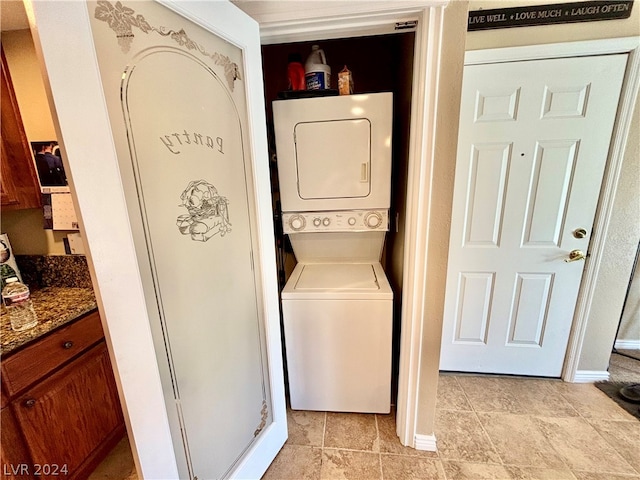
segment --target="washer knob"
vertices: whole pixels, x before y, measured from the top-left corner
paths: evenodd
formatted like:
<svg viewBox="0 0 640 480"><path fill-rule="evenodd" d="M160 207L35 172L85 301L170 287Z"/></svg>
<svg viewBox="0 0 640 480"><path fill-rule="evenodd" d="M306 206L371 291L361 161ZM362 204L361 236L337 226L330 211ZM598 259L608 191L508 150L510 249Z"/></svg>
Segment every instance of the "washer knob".
<svg viewBox="0 0 640 480"><path fill-rule="evenodd" d="M356 224L356 220L355 217L351 217L348 219L348 223L350 226L354 226Z"/></svg>
<svg viewBox="0 0 640 480"><path fill-rule="evenodd" d="M319 227L321 224L321 219L317 217L315 219L314 217L313 224L314 226Z"/></svg>
<svg viewBox="0 0 640 480"><path fill-rule="evenodd" d="M325 226L329 226L331 222L330 218L326 217L322 220L323 225Z"/></svg>
<svg viewBox="0 0 640 480"><path fill-rule="evenodd" d="M293 215L289 220L289 224L292 229L292 230L297 231L301 230L305 227L306 223L306 222L303 216L299 215Z"/></svg>
<svg viewBox="0 0 640 480"><path fill-rule="evenodd" d="M365 220L365 225L370 228L375 228L379 227L382 223L382 216L377 212L369 212L365 217L364 222Z"/></svg>

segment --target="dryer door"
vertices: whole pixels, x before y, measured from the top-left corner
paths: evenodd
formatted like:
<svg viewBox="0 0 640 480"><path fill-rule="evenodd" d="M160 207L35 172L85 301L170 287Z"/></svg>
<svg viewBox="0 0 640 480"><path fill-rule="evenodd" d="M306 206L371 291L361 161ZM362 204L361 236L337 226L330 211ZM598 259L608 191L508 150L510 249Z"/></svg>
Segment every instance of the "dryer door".
<svg viewBox="0 0 640 480"><path fill-rule="evenodd" d="M305 200L316 199L357 198L369 196L371 189L370 175L371 159L371 124L369 119L354 119L299 123L295 126L294 133L296 154L298 195Z"/></svg>
<svg viewBox="0 0 640 480"><path fill-rule="evenodd" d="M375 209L386 210L390 204L391 172L392 92L281 100L273 101L273 115L281 205L284 212L304 212Z"/></svg>

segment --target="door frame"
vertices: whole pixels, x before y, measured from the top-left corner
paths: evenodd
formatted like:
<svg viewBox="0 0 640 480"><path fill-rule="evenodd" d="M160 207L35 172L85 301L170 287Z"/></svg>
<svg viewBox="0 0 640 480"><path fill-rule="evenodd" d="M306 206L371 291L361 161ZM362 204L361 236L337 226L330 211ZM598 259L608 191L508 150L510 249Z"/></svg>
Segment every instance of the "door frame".
<svg viewBox="0 0 640 480"><path fill-rule="evenodd" d="M561 379L567 382L584 383L607 379L593 373L579 371L578 366L586 334L589 316L599 271L607 244L607 235L624 156L625 149L640 84L640 39L636 37L624 37L598 40L467 51L465 55L465 66L482 64L575 57L610 54L629 54L608 156L602 183L589 251L589 258L586 262L580 287Z"/></svg>
<svg viewBox="0 0 640 480"><path fill-rule="evenodd" d="M420 379L427 375L424 356L430 354L423 349L423 334L430 329L425 315L427 267L431 264L428 255L429 231L431 216L434 174L438 84L443 31L444 10L449 0L346 2L318 2L315 6L298 2L244 2L239 0L233 2L259 22L261 33L261 44L271 44L370 35L393 34L395 23L416 20L412 90L403 270L403 281L398 391L396 406L396 432L403 445L423 450L436 451L436 440L433 434L419 433L418 414L420 406L429 402L420 396ZM435 404L436 384L428 392ZM437 365L433 370L437 376Z"/></svg>
<svg viewBox="0 0 640 480"><path fill-rule="evenodd" d="M25 5L58 138L62 144L74 205L86 244L89 267L117 384L137 471L143 478L180 478L172 438L164 396L127 206L93 42L90 24L90 13L85 2L38 2L26 0ZM285 442L287 429L282 358L271 199L271 191L258 26L227 1L216 5L220 25L207 24L209 3L193 2L188 6L172 0L158 0L164 5L243 50L248 116L252 170L253 194L249 201L255 205L256 248L253 257L260 286L258 303L264 323L268 358L273 420L251 446L230 475L257 479ZM73 75L69 70L69 63L74 63Z"/></svg>

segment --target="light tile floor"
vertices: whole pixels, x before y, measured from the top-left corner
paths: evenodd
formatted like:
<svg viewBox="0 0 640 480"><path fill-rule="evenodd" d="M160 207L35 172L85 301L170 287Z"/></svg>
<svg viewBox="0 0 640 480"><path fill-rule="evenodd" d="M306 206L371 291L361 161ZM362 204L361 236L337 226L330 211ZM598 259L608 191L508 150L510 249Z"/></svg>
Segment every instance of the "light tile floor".
<svg viewBox="0 0 640 480"><path fill-rule="evenodd" d="M437 452L422 452L401 446L395 432L394 415L352 414L294 411L288 411L289 438L262 480L339 480L407 480L411 479L466 480L498 479L544 480L640 480L640 421L627 413L591 384L572 384L551 380L455 375L441 375L439 382L436 425Z"/></svg>
<svg viewBox="0 0 640 480"><path fill-rule="evenodd" d="M88 478L88 480L138 480L129 442L126 435L116 446L105 459Z"/></svg>
<svg viewBox="0 0 640 480"><path fill-rule="evenodd" d="M461 375L440 375L438 390L436 432L438 452L423 452L402 446L395 435L395 415L352 414L294 411L288 410L289 438L262 480L424 480L430 479L447 480L640 480L640 421L630 415L591 384L573 384L550 380ZM137 480L128 443L125 438L88 480Z"/></svg>

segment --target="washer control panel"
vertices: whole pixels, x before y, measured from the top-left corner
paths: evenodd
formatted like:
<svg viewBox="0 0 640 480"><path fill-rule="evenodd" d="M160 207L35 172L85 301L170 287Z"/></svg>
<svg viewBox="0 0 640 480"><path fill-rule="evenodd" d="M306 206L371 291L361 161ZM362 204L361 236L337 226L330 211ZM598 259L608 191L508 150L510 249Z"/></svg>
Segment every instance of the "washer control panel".
<svg viewBox="0 0 640 480"><path fill-rule="evenodd" d="M283 227L284 233L312 232L333 232L356 231L387 231L389 228L388 210L349 210L345 211L334 211L300 212L283 213Z"/></svg>

